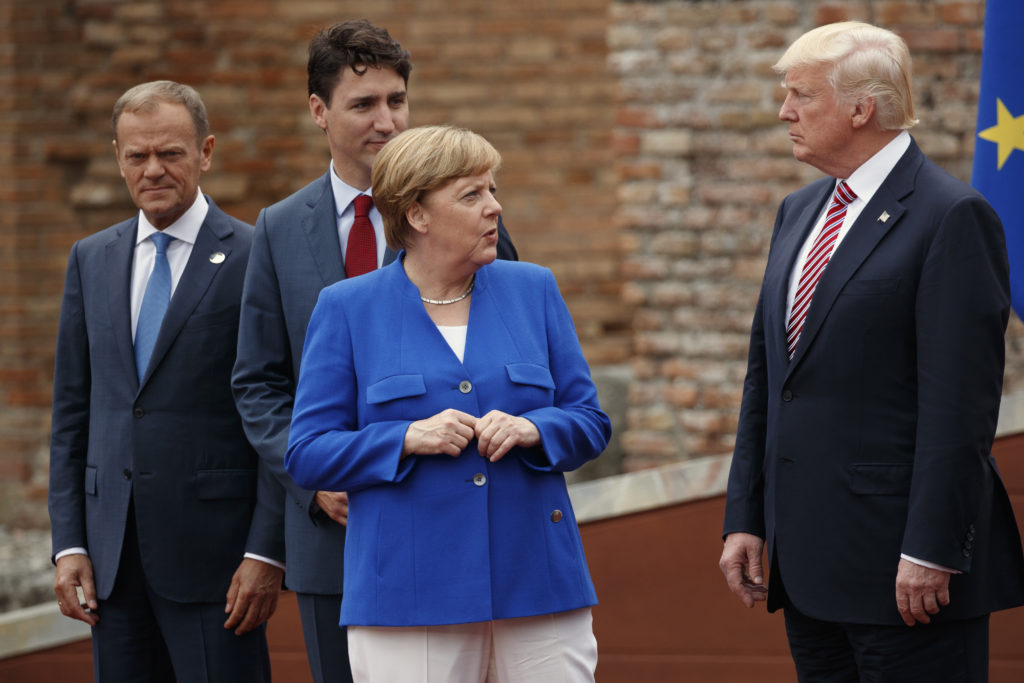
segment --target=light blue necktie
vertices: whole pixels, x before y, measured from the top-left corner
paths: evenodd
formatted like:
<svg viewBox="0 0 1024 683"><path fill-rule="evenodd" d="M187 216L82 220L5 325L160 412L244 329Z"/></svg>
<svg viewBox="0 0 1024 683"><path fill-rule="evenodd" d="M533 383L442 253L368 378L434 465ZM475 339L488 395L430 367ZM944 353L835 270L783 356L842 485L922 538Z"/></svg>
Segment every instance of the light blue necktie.
<svg viewBox="0 0 1024 683"><path fill-rule="evenodd" d="M171 275L166 253L170 241L176 238L161 232L156 232L150 237L156 248L154 266L146 287L137 322L135 340L135 350L137 371L139 379L143 377L151 356L160 327L168 306L171 292Z"/></svg>

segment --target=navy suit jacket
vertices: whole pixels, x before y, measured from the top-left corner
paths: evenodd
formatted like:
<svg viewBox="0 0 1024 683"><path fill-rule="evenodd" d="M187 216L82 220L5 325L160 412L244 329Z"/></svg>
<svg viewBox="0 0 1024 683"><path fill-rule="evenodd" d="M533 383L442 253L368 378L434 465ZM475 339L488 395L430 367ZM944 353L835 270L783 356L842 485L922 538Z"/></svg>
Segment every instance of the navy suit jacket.
<svg viewBox="0 0 1024 683"><path fill-rule="evenodd" d="M329 174L325 174L289 197L263 210L257 220L252 251L243 296L238 354L233 380L236 401L251 442L286 491L284 509L288 587L298 592L329 595L341 594L345 529L312 506L315 492L296 485L284 470L284 459L307 325L321 289L345 278L337 225L337 214ZM498 258L516 260L517 254L499 218ZM392 262L397 254L388 248L384 263Z"/></svg>
<svg viewBox="0 0 1024 683"><path fill-rule="evenodd" d="M787 594L799 610L818 619L854 623L901 624L895 601L895 577L901 553L963 572L950 578L951 605L940 611L938 620L968 618L1024 603L1024 562L1015 520L990 451L996 427L1004 363L1004 334L1009 312L1008 269L1002 226L993 210L978 193L931 163L913 141L834 253L817 288L793 360L787 360L785 338L787 285L799 251L831 193L834 179L822 179L785 198L778 211L764 280L754 317L738 431L728 489L724 533L745 532L764 537ZM780 607L778 592L769 592L769 610Z"/></svg>
<svg viewBox="0 0 1024 683"><path fill-rule="evenodd" d="M405 626L473 622L553 613L593 605L596 601L563 474L602 453L610 435L610 421L602 411L568 311L550 271L533 264L496 261L477 270L469 317L464 360L460 362L432 321L400 262L324 289L310 321L286 461L288 471L303 487L349 491L350 505L341 624ZM431 454L400 458L408 425L450 408L480 417L495 409L530 420L540 432L542 447L512 449L495 464L481 457L473 439L458 457Z"/></svg>
<svg viewBox="0 0 1024 683"><path fill-rule="evenodd" d="M56 354L51 447L49 503L54 553L72 547L86 547L93 565L98 597L106 600L114 584L124 537L129 502L133 499L143 566L150 584L162 597L183 602L223 602L233 574L247 551L283 561L283 540L273 478L261 476L260 460L247 441L231 394L230 377L236 351L239 305L253 228L223 213L208 197L209 210L164 318L147 371L140 383L135 366L130 316L130 282L138 222L137 217L87 237L72 247L66 276Z"/></svg>

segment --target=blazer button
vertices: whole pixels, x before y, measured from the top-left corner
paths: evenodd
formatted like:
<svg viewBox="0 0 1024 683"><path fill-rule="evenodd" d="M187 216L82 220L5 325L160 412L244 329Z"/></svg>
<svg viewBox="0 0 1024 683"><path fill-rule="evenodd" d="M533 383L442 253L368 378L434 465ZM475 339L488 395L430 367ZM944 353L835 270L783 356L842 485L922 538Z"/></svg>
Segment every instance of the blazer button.
<svg viewBox="0 0 1024 683"><path fill-rule="evenodd" d="M482 473L477 473L473 478L473 482L476 486L481 487L486 484L486 476Z"/></svg>
<svg viewBox="0 0 1024 683"><path fill-rule="evenodd" d="M133 414L135 418L140 418L144 416L145 412L141 407L137 407L133 409Z"/></svg>
<svg viewBox="0 0 1024 683"><path fill-rule="evenodd" d="M130 480L132 476L132 474L131 470L127 468L123 470L123 475L126 480Z"/></svg>
<svg viewBox="0 0 1024 683"><path fill-rule="evenodd" d="M463 380L459 385L459 391L464 394L470 393L472 389L472 383L467 380Z"/></svg>
<svg viewBox="0 0 1024 683"><path fill-rule="evenodd" d="M556 509L551 512L550 517L551 521L556 523L561 521L563 517L562 510Z"/></svg>
<svg viewBox="0 0 1024 683"><path fill-rule="evenodd" d="M965 549L962 550L962 555L966 558L970 558L971 554L970 550L969 550L965 548Z"/></svg>
<svg viewBox="0 0 1024 683"><path fill-rule="evenodd" d="M793 397L792 391L787 389L782 392L782 400L785 402L790 402Z"/></svg>

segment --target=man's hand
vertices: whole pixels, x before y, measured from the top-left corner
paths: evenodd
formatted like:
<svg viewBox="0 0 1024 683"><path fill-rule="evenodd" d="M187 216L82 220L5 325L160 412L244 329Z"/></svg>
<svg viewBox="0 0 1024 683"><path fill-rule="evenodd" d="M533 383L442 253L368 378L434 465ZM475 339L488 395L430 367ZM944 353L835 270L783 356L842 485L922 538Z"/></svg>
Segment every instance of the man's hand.
<svg viewBox="0 0 1024 683"><path fill-rule="evenodd" d="M234 629L235 635L241 635L257 627L268 619L275 611L284 575L283 570L268 563L245 557L234 574L228 592L225 613L230 615L224 624L225 629Z"/></svg>
<svg viewBox="0 0 1024 683"><path fill-rule="evenodd" d="M902 558L899 563L896 581L896 600L899 612L906 625L912 626L919 622L925 624L930 623L930 616L938 613L941 606L950 605L949 582L951 573L916 564Z"/></svg>
<svg viewBox="0 0 1024 683"><path fill-rule="evenodd" d="M99 620L96 611L98 607L95 588L93 570L90 558L83 554L70 554L57 559L54 587L60 610L65 616L85 622L91 626L95 626ZM77 589L82 588L85 604L80 604Z"/></svg>
<svg viewBox="0 0 1024 683"><path fill-rule="evenodd" d="M723 551L719 564L731 591L740 598L749 609L757 603L766 600L766 591L750 587L749 585L764 586L764 577L762 568L763 540L755 535L744 533L731 533L726 537Z"/></svg>
<svg viewBox="0 0 1024 683"><path fill-rule="evenodd" d="M346 492L339 492L317 491L314 498L316 505L332 520L342 525L347 525L349 505L348 496Z"/></svg>

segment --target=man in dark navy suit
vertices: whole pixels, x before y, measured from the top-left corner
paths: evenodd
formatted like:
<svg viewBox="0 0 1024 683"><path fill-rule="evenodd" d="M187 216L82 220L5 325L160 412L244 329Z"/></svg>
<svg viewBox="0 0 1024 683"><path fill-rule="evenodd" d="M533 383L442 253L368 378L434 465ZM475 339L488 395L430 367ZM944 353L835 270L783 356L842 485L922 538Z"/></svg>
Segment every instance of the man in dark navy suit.
<svg viewBox="0 0 1024 683"><path fill-rule="evenodd" d="M114 105L114 153L139 215L76 242L68 263L57 344L52 425L49 498L58 603L64 615L91 624L96 681L270 681L270 670L264 623L275 608L282 581L284 556L280 490L246 439L231 393L230 376L236 353L240 299L253 228L224 214L199 188L200 175L210 168L214 143L202 101L194 89L168 80L132 87Z"/></svg>
<svg viewBox="0 0 1024 683"><path fill-rule="evenodd" d="M287 491L285 506L285 535L287 558L286 585L296 592L310 666L316 683L350 681L346 632L339 626L347 504L346 493L305 490L295 484L283 469L293 403L307 326L321 288L393 261L397 254L386 246L381 218L376 208L360 211L357 205L369 206L372 162L385 143L408 127L409 111L407 88L411 67L408 52L383 29L362 20L337 23L318 32L309 45L308 74L309 109L314 122L325 134L332 158L327 173L285 199L263 210L258 217L243 298L238 356L233 378L236 400L252 443ZM515 259L517 254L499 217L498 258ZM368 221L369 243L355 239L361 218ZM357 249L370 252L354 259ZM369 265L354 269L353 261Z"/></svg>
<svg viewBox="0 0 1024 683"><path fill-rule="evenodd" d="M819 27L798 39L776 65L787 93L779 117L788 124L795 157L829 175L786 197L779 208L760 297L755 312L736 444L728 488L721 567L731 589L749 607L765 599L769 610L783 609L791 651L801 681L987 681L989 613L1024 603L1024 560L1013 512L990 452L1000 403L1009 302L1007 259L1001 222L983 197L930 162L906 131L915 124L907 46L896 34L867 24L850 22ZM771 574L767 596L762 561L765 543Z"/></svg>

